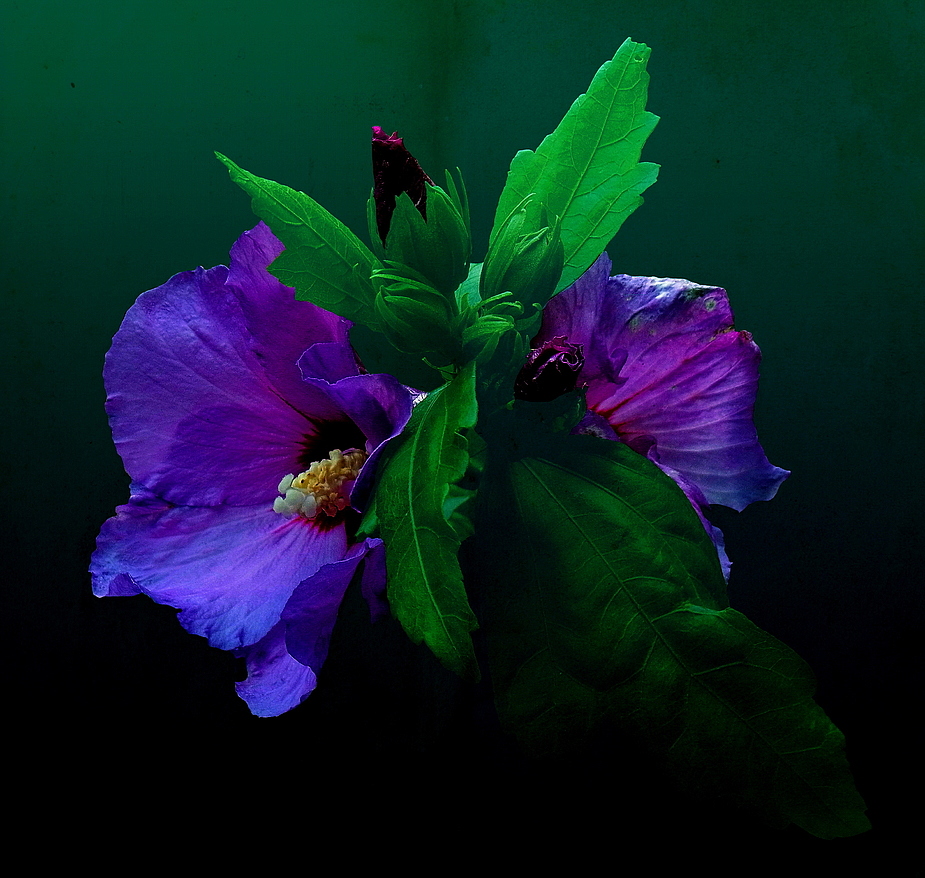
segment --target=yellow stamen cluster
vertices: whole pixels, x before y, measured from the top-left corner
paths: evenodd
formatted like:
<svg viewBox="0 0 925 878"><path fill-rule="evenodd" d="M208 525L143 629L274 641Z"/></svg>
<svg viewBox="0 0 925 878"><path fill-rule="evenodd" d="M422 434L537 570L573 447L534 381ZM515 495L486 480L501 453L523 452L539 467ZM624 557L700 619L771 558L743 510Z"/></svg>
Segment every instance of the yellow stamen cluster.
<svg viewBox="0 0 925 878"><path fill-rule="evenodd" d="M345 482L355 480L368 455L365 451L353 449L346 452L336 449L331 451L328 458L313 462L309 469L297 475L288 474L279 482L278 491L284 495L275 499L273 508L275 512L290 517L298 515L311 519L322 513L332 517L350 504L341 489Z"/></svg>

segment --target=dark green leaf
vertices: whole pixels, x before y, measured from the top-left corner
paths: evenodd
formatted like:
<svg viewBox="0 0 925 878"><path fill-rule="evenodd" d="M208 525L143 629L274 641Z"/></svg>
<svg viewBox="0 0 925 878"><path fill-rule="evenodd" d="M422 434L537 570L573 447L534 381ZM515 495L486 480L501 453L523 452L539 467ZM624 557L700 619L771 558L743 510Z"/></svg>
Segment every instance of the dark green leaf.
<svg viewBox="0 0 925 878"><path fill-rule="evenodd" d="M251 174L217 152L217 157L227 166L232 180L250 195L254 212L267 223L287 249L273 262L270 271L283 283L296 289L296 298L311 302L329 311L359 323L376 326L374 307L375 291L370 276L382 264L363 243L343 224L306 194Z"/></svg>
<svg viewBox="0 0 925 878"><path fill-rule="evenodd" d="M857 834L868 826L844 756L842 736L812 699L814 684L810 670L795 653L730 608L722 609L722 579L716 553L681 489L651 463L622 444L590 437L513 429L503 442L495 435L480 489L472 574L501 718L530 747L538 752L562 751L602 725L615 724L639 737L640 749L672 768L681 785L697 796L729 796L758 810L778 826L792 822L823 838Z"/></svg>
<svg viewBox="0 0 925 878"><path fill-rule="evenodd" d="M638 162L643 145L659 118L645 111L648 79L645 67L651 49L627 39L613 58L599 69L586 94L579 96L554 132L545 138L536 151L522 150L514 158L497 208L492 237L527 196L535 194L551 213L561 218L561 237L565 254L565 267L557 289L564 289L589 267L616 234L626 217L642 203L641 193L656 180L658 165ZM534 222L539 229L539 217Z"/></svg>
<svg viewBox="0 0 925 878"><path fill-rule="evenodd" d="M445 386L433 392L415 407L412 417L381 467L375 488L376 510L380 532L387 546L388 598L394 614L415 643L424 642L447 667L462 675L478 678L478 670L470 634L478 625L468 602L457 557L458 548L468 529L458 519L465 496L453 486L461 480L469 462L467 443L459 431L474 426L477 414L474 384L474 364L470 364Z"/></svg>
<svg viewBox="0 0 925 878"><path fill-rule="evenodd" d="M350 341L365 369L371 373L383 373L390 374L407 386L424 391L434 390L444 384L446 379L441 373L425 362L421 356L410 355L398 349L382 332L371 329L363 324L355 323L350 330Z"/></svg>

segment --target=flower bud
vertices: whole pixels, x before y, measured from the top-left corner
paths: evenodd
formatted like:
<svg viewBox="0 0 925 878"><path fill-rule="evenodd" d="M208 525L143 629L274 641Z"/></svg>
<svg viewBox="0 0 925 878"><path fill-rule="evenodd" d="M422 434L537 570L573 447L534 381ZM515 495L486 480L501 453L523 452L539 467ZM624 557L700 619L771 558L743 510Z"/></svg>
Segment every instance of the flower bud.
<svg viewBox="0 0 925 878"><path fill-rule="evenodd" d="M531 206L528 197L505 221L492 239L480 279L480 290L483 300L507 291L512 292L516 299L528 307L532 305L542 307L555 292L563 270L564 252L557 221L550 225L545 207L539 205L538 219L532 223L529 214L537 215L536 209L528 210Z"/></svg>
<svg viewBox="0 0 925 878"><path fill-rule="evenodd" d="M402 195L397 200L385 249L385 257L391 262L400 263L413 269L426 278L427 282L450 298L468 275L471 241L465 219L451 197L442 188L426 184L428 213L426 222L414 207L409 196Z"/></svg>
<svg viewBox="0 0 925 878"><path fill-rule="evenodd" d="M456 315L451 311L447 298L421 278L398 268L393 271L379 271L372 276L377 288L375 308L382 329L393 345L400 350L425 357L436 366L445 365L455 360L460 353Z"/></svg>
<svg viewBox="0 0 925 878"><path fill-rule="evenodd" d="M387 136L381 127L373 125L372 150L372 159L374 182L375 219L379 237L384 244L389 231L392 215L395 208L395 199L402 193L407 193L422 217L426 219L426 194L425 183L434 183L404 145L396 131Z"/></svg>
<svg viewBox="0 0 925 878"><path fill-rule="evenodd" d="M531 351L515 382L514 397L518 399L536 402L549 401L575 389L577 381L584 364L583 345L569 343L565 336L558 336Z"/></svg>

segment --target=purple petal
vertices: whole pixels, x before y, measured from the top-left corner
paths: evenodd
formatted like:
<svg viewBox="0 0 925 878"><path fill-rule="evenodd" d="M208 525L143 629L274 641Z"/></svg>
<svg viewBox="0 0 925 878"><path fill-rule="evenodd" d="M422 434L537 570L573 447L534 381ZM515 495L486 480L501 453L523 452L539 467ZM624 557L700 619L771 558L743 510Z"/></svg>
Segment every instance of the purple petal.
<svg viewBox="0 0 925 878"><path fill-rule="evenodd" d="M277 716L299 705L314 690L317 681L315 672L309 667L296 661L286 650L285 624L279 623L263 638L256 644L237 651L247 661L248 675L244 681L236 683L236 692L247 704L253 714L262 717Z"/></svg>
<svg viewBox="0 0 925 878"><path fill-rule="evenodd" d="M286 629L286 648L290 655L302 664L311 667L317 674L326 657L339 608L351 580L368 550L366 543L360 543L351 547L344 558L326 565L299 584L292 594L282 614Z"/></svg>
<svg viewBox="0 0 925 878"><path fill-rule="evenodd" d="M584 345L588 406L607 420L621 439L631 445L655 441L660 464L678 472L702 493L708 504L721 504L740 510L753 501L771 499L789 472L770 465L759 443L753 421L760 352L747 332L735 331L726 293L721 288L699 286L687 280L619 276L607 278L610 262L605 253L577 283L552 299L546 308L541 332L534 344L563 334L572 343Z"/></svg>
<svg viewBox="0 0 925 878"><path fill-rule="evenodd" d="M96 595L145 593L157 602L180 609L179 620L189 632L206 637L212 645L225 650L253 644L264 637L277 622L294 589L325 565L344 558L348 543L343 524L324 530L300 517L285 518L274 513L271 507L163 507L153 512L132 500L103 525L90 566Z"/></svg>
<svg viewBox="0 0 925 878"><path fill-rule="evenodd" d="M387 574L385 559L385 547L383 541L379 539L367 539L367 544L369 551L365 559L361 577L361 592L370 607L371 619L374 622L386 617L389 613L389 606L385 596L386 592Z"/></svg>
<svg viewBox="0 0 925 878"><path fill-rule="evenodd" d="M253 229L241 235L232 247L227 285L232 289L240 306L252 350L262 365L277 394L285 399L297 400L301 375L293 366L306 349L317 343L334 342L344 345L349 343L350 322L307 302L296 300L294 290L283 285L268 272L268 267L285 248L262 221ZM342 372L338 377L358 372L355 365L351 371Z"/></svg>
<svg viewBox="0 0 925 878"><path fill-rule="evenodd" d="M383 442L400 432L410 417L412 396L408 389L393 377L386 374L364 374L344 378L332 384L320 379L305 377L306 384L327 396L330 406L340 411L355 424L366 438L367 450L371 452Z"/></svg>
<svg viewBox="0 0 925 878"><path fill-rule="evenodd" d="M657 466L678 484L691 503L703 526L715 546L723 575L728 583L732 565L725 550L725 542L723 532L708 520L703 512L707 505L705 497L698 487L692 483L679 472L661 463L657 458L657 452L654 445L647 455Z"/></svg>
<svg viewBox="0 0 925 878"><path fill-rule="evenodd" d="M328 383L333 383L343 378L360 374L354 351L348 342L327 342L314 344L297 358L298 365L302 378L320 379Z"/></svg>
<svg viewBox="0 0 925 878"><path fill-rule="evenodd" d="M623 317L617 301L607 293L611 263L605 252L573 285L552 298L544 308L542 325L539 335L532 342L533 347L537 347L557 336L564 336L570 343L583 345L584 364L580 384L605 383L612 386L621 384L620 370L625 359L616 346L623 326Z"/></svg>
<svg viewBox="0 0 925 878"><path fill-rule="evenodd" d="M300 361L306 383L323 391L361 431L366 438L366 451L370 454L351 490L351 501L355 508L363 510L370 491L377 462L387 442L401 432L410 417L412 409L412 392L389 374L366 374L347 377L333 383L312 376L310 369L318 361L313 349L309 349Z"/></svg>
<svg viewBox="0 0 925 878"><path fill-rule="evenodd" d="M116 444L131 477L176 504L214 505L224 503L243 505L272 501L278 479L286 473L299 471L299 454L312 440L320 421L343 417L326 396L303 382L296 363L301 352L312 343L345 340L346 323L308 303L294 301L292 289L282 285L265 270L277 247L265 228L259 227L236 243L231 271L221 266L178 274L162 286L141 295L129 311L106 358L104 373L108 393L107 406Z"/></svg>

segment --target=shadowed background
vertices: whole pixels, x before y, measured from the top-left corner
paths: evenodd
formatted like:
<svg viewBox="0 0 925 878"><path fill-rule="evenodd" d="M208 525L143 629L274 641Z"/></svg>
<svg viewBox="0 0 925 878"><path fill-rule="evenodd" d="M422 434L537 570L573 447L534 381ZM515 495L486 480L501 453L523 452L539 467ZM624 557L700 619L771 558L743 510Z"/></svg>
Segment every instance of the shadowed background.
<svg viewBox="0 0 925 878"><path fill-rule="evenodd" d="M891 2L622 2L533 0L276 2L92 2L79 6L34 0L6 5L0 34L3 354L2 551L7 609L5 701L26 741L54 740L32 764L65 791L76 781L124 798L123 772L187 793L242 783L323 789L304 809L350 795L388 821L397 796L433 811L461 808L482 832L496 814L527 821L534 841L551 825L605 826L608 836L737 830L771 849L787 844L855 855L884 839L899 841L912 821L899 790L914 786L923 667L922 517L916 481L923 450L922 347L923 189L923 5ZM387 623L369 628L362 604L350 596L318 689L296 712L275 720L254 720L232 690L243 666L180 629L172 611L142 598L95 600L85 571L99 526L127 496L127 483L103 411L102 360L134 297L180 271L223 263L236 236L256 223L246 199L212 155L216 148L246 169L309 193L364 238L371 124L398 131L431 177L459 165L470 192L476 257L483 257L493 209L515 150L536 147L626 37L651 45L649 110L662 117L642 156L663 166L658 181L608 249L618 273L682 277L728 289L739 327L751 331L764 353L756 422L770 462L794 471L773 502L718 515L733 562L731 604L802 654L819 677L818 701L847 736L849 757L876 830L863 837L828 844L754 828L732 809L691 808L612 739L578 761L539 766L524 761L496 729L486 691L462 688Z"/></svg>

